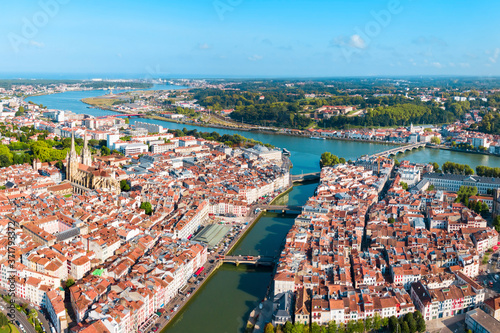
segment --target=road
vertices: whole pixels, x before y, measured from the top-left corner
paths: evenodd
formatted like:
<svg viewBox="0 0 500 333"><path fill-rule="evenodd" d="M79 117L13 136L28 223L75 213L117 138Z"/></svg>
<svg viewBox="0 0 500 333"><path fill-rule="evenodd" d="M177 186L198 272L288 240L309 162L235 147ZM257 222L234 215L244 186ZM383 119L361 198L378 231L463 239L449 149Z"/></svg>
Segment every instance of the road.
<svg viewBox="0 0 500 333"><path fill-rule="evenodd" d="M26 315L16 310L16 318L24 327L28 333L36 333L35 329L29 322ZM47 320L43 314L38 310L30 305L28 305L28 309L35 309L37 312L43 328L44 328L45 332L50 333L50 326ZM3 298L0 298L0 302L5 309L4 314L8 309L8 303L3 300ZM29 304L28 300L22 300L18 298L17 304L21 304L24 303ZM3 289L0 293L2 296L7 294Z"/></svg>
<svg viewBox="0 0 500 333"><path fill-rule="evenodd" d="M28 322L27 317L23 314L16 310L15 313L15 321L17 321L21 324L22 324L27 333L36 333L36 331L34 327ZM8 316L9 307L8 303L1 299L1 303L4 309L4 310L1 311L6 315L9 320L12 318ZM14 325L19 329L19 332L23 332L22 331L19 325L15 322L14 321Z"/></svg>

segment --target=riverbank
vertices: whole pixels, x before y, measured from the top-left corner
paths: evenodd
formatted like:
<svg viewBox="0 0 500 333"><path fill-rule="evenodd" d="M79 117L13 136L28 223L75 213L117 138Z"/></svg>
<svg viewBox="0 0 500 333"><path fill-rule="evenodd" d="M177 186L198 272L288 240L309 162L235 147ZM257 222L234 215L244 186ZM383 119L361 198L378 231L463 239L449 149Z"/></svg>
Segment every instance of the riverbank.
<svg viewBox="0 0 500 333"><path fill-rule="evenodd" d="M173 123L206 128L212 128L228 130L235 130L256 133L285 136L294 137L309 138L312 134L302 134L283 132L283 130L288 130L290 129L276 128L272 130L267 130L256 127L252 127L249 125L241 126L243 125L227 126L218 124L187 121L175 120L155 115L150 115L144 114L139 117L141 118L150 119L163 121ZM392 142L388 141L372 140L337 137L321 137L327 140L331 140L352 142L369 143L384 145L395 145L399 146L406 145L409 143ZM91 106L94 108L105 110L122 114L137 114L133 111L118 111L111 107L104 106L100 106L96 104L87 103L86 99L82 99L81 102Z"/></svg>
<svg viewBox="0 0 500 333"><path fill-rule="evenodd" d="M453 151L463 153L467 153L481 155L486 155L491 156L500 157L500 155L487 152L483 152L470 150L465 150L457 148L449 147L439 145L441 146L426 146L426 148L438 149L445 150Z"/></svg>
<svg viewBox="0 0 500 333"><path fill-rule="evenodd" d="M249 315L245 329L245 333L260 333L264 332L265 325L272 320L273 308L273 300L270 296L273 288L273 284L274 280L271 279L267 288L267 290L263 300L258 306L253 309ZM277 203L282 198L289 193L294 189L293 182L290 188L279 195L270 202L270 205ZM276 267L274 267L272 276L275 276L276 272ZM280 252L284 246L284 240L280 246ZM314 181L309 183L318 183Z"/></svg>
<svg viewBox="0 0 500 333"><path fill-rule="evenodd" d="M203 276L203 280L198 284L194 284L194 289L188 298L185 297L183 302L181 297L182 293L180 293L165 307L170 318L169 320L165 320L165 316L160 317L156 322L160 323L160 331L163 333L175 322L175 318L186 309L194 298L212 278L219 268L223 266L223 261L215 259L216 253L207 258L205 273ZM228 248L224 253L224 255L230 255L245 238L248 234L265 214L265 212L261 211L252 218L241 233L229 244ZM293 185L276 197L273 201L288 193L293 189ZM168 312L174 305L178 305L178 309L173 312ZM193 287L193 283L188 283L188 287L184 288L186 290ZM254 211L255 207L252 207L251 214L250 216L254 215Z"/></svg>

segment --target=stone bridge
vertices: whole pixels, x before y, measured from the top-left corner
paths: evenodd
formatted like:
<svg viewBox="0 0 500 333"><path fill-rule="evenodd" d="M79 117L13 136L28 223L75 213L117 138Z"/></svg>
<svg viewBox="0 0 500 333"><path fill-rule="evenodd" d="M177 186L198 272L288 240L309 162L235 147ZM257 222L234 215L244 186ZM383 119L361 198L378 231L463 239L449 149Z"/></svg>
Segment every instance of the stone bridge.
<svg viewBox="0 0 500 333"><path fill-rule="evenodd" d="M399 153L403 153L407 151L411 151L411 150L420 148L426 146L426 143L416 143L414 144L410 144L394 148L381 152L372 155L369 157L388 157L392 155L395 155Z"/></svg>

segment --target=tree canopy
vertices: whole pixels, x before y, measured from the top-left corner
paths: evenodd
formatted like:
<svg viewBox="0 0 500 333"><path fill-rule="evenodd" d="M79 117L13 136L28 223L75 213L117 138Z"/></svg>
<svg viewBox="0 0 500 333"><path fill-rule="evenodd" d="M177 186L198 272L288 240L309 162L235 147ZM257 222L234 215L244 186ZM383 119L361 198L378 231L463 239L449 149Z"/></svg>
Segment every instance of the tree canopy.
<svg viewBox="0 0 500 333"><path fill-rule="evenodd" d="M442 169L443 173L457 174L468 175L472 175L474 174L474 170L468 165L464 164L460 164L448 161L443 164Z"/></svg>
<svg viewBox="0 0 500 333"><path fill-rule="evenodd" d="M143 209L147 215L151 215L153 211L152 206L150 202L142 202L140 206L140 209Z"/></svg>
<svg viewBox="0 0 500 333"><path fill-rule="evenodd" d="M320 163L320 167L322 168L328 166L333 166L337 164L342 164L346 163L346 161L343 157L341 158L329 152L324 152L321 156Z"/></svg>

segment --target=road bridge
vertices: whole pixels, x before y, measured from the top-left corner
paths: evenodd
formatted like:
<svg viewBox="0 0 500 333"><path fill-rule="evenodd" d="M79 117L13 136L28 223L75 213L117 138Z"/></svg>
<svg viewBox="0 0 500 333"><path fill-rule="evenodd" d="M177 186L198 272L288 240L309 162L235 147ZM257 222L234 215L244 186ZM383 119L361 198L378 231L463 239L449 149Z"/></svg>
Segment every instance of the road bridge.
<svg viewBox="0 0 500 333"><path fill-rule="evenodd" d="M412 151L410 150L421 148L426 146L426 143L416 143L414 144L410 144L394 148L381 152L371 155L370 157L374 158L379 157L388 157L392 155L396 155L399 153L403 153L407 151Z"/></svg>
<svg viewBox="0 0 500 333"><path fill-rule="evenodd" d="M244 256L240 255L238 256L225 256L224 258L220 259L223 263L231 263L236 265L237 267L240 263L241 264L260 266L273 266L275 262L275 258L274 257L264 256Z"/></svg>
<svg viewBox="0 0 500 333"><path fill-rule="evenodd" d="M303 210L301 206L293 205L257 205L259 206L255 207L268 212L274 212L272 211L279 212L295 212L299 213Z"/></svg>
<svg viewBox="0 0 500 333"><path fill-rule="evenodd" d="M139 118L145 115L142 114L119 114L115 115L111 115L95 117L98 119L102 119L110 117L122 117L126 118L139 117Z"/></svg>
<svg viewBox="0 0 500 333"><path fill-rule="evenodd" d="M309 173L297 175L292 175L291 178L292 182L299 182L310 181L319 180L320 178L320 173L322 172L312 172L314 173Z"/></svg>

